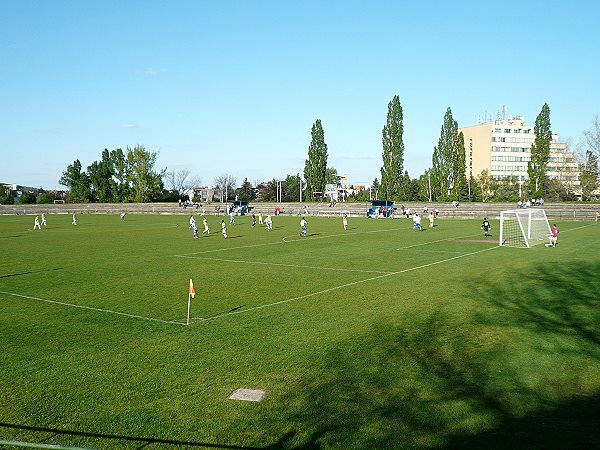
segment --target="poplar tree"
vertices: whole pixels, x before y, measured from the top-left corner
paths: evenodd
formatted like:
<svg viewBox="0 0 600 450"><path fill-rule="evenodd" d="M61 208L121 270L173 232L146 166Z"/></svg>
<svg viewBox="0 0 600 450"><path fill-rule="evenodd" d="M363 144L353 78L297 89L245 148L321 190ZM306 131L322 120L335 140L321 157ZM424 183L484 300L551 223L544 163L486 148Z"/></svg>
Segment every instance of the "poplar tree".
<svg viewBox="0 0 600 450"><path fill-rule="evenodd" d="M468 185L466 175L466 153L465 149L464 136L462 132L459 132L456 136L454 142L453 154L452 175L453 183L452 190L453 198L457 200L466 200L468 197Z"/></svg>
<svg viewBox="0 0 600 450"><path fill-rule="evenodd" d="M531 158L528 165L529 191L534 198L543 198L547 187L547 181L546 170L550 154L550 146L552 137L550 119L550 110L548 104L545 102L542 108L536 119L534 128L535 138L530 150Z"/></svg>
<svg viewBox="0 0 600 450"><path fill-rule="evenodd" d="M328 152L324 137L324 131L320 120L316 120L311 129L311 140L308 151L308 158L305 162L304 175L307 185L307 199L313 199L315 191L323 193L325 189Z"/></svg>
<svg viewBox="0 0 600 450"><path fill-rule="evenodd" d="M383 164L381 168L381 185L380 192L388 199L393 199L398 197L402 193L404 154L403 131L403 111L399 100L399 96L395 95L388 105L387 121L382 131L382 140L383 150L382 154Z"/></svg>
<svg viewBox="0 0 600 450"><path fill-rule="evenodd" d="M432 159L431 180L433 195L436 200L445 200L448 196L450 189L453 184L453 164L458 128L457 122L453 119L451 109L449 106L445 114L438 144L434 149Z"/></svg>

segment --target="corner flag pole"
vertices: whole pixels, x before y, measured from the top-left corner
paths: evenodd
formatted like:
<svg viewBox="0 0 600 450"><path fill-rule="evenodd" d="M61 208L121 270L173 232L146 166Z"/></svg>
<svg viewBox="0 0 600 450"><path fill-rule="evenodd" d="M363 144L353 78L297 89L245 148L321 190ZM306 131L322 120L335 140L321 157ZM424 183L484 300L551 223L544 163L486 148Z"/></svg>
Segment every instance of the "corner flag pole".
<svg viewBox="0 0 600 450"><path fill-rule="evenodd" d="M191 295L192 294L188 293L187 314L187 318L186 325L189 325L190 321L190 315L191 299Z"/></svg>
<svg viewBox="0 0 600 450"><path fill-rule="evenodd" d="M190 325L190 316L191 298L195 297L195 291L192 279L190 279L188 293L187 315L186 325Z"/></svg>

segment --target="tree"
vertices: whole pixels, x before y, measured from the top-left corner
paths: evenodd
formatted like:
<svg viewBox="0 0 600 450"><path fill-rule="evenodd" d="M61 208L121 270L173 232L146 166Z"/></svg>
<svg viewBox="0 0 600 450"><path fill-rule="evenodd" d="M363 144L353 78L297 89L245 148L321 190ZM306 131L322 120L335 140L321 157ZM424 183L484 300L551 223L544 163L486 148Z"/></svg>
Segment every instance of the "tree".
<svg viewBox="0 0 600 450"><path fill-rule="evenodd" d="M387 122L382 131L382 140L383 150L382 154L383 164L381 168L381 192L386 198L391 199L397 198L401 191L401 185L403 181L404 146L403 139L403 111L397 94L388 104Z"/></svg>
<svg viewBox="0 0 600 450"><path fill-rule="evenodd" d="M168 172L165 173L165 182L167 186L170 190L176 191L181 195L187 187L187 180L190 174L190 171L186 169L180 169L180 170Z"/></svg>
<svg viewBox="0 0 600 450"><path fill-rule="evenodd" d="M439 139L438 144L434 149L432 160L431 179L433 198L439 200L443 200L447 199L453 184L453 165L455 149L457 147L456 138L458 131L458 123L453 119L451 108L448 107L444 117Z"/></svg>
<svg viewBox="0 0 600 450"><path fill-rule="evenodd" d="M600 158L600 120L597 114L592 121L592 125L590 129L584 131L584 144L587 150L591 151L594 156L598 159Z"/></svg>
<svg viewBox="0 0 600 450"><path fill-rule="evenodd" d="M234 195L236 180L232 175L224 174L214 179L214 183L215 187L221 191L222 195L222 201L228 201L230 197L234 199Z"/></svg>
<svg viewBox="0 0 600 450"><path fill-rule="evenodd" d="M547 184L546 168L549 160L550 150L550 146L552 137L550 121L550 110L548 104L545 102L542 108L536 119L534 128L535 138L530 150L531 155L531 159L528 164L529 191L534 198L543 198L546 190Z"/></svg>
<svg viewBox="0 0 600 450"><path fill-rule="evenodd" d="M487 202L494 197L496 188L496 182L491 175L487 169L481 172L475 179L476 188L479 193L482 202Z"/></svg>
<svg viewBox="0 0 600 450"><path fill-rule="evenodd" d="M307 199L314 199L314 192L324 192L326 181L326 174L328 153L325 141L323 128L320 119L313 124L311 131L311 142L308 151L308 158L305 162L304 175L307 185Z"/></svg>
<svg viewBox="0 0 600 450"><path fill-rule="evenodd" d="M591 200L592 194L599 187L599 170L598 161L599 155L591 150L586 150L585 161L580 164L580 184L583 200Z"/></svg>
<svg viewBox="0 0 600 450"><path fill-rule="evenodd" d="M283 202L294 202L299 201L300 183L300 174L294 175L287 175L285 179L282 184L283 196Z"/></svg>
<svg viewBox="0 0 600 450"><path fill-rule="evenodd" d="M375 178L372 183L371 186L371 198L373 199L377 199L378 197L378 192L380 188L380 183L378 179L379 178Z"/></svg>
<svg viewBox="0 0 600 450"><path fill-rule="evenodd" d="M238 190L238 197L240 201L243 201L248 202L254 199L254 189L253 189L251 184L247 178L245 178L242 184Z"/></svg>
<svg viewBox="0 0 600 450"><path fill-rule="evenodd" d="M430 180L431 173L431 169L427 169L418 179L418 188L419 188L418 192L419 200L430 201L432 197L431 187Z"/></svg>
<svg viewBox="0 0 600 450"><path fill-rule="evenodd" d="M453 148L452 171L453 186L452 189L452 197L456 200L467 200L469 195L468 192L468 185L466 175L466 153L464 141L464 136L462 132L458 132L455 137Z"/></svg>
<svg viewBox="0 0 600 450"><path fill-rule="evenodd" d="M101 160L93 162L87 169L88 176L90 180L92 188L92 196L98 201L104 203L114 201L116 200L115 192L116 188L116 184L113 178L115 171L113 162L108 149L104 149Z"/></svg>
<svg viewBox="0 0 600 450"><path fill-rule="evenodd" d="M166 170L159 172L154 171L154 166L157 156L157 152L150 152L140 145L136 145L133 149L128 148L126 157L128 168L128 180L131 184L131 198L134 202L141 203L145 201L150 201L162 194L163 185L162 178Z"/></svg>
<svg viewBox="0 0 600 450"><path fill-rule="evenodd" d="M113 164L113 172L115 183L115 190L113 193L115 201L120 202L125 202L130 197L129 170L123 150L119 148L110 152L110 158Z"/></svg>
<svg viewBox="0 0 600 450"><path fill-rule="evenodd" d="M37 205L38 204L48 204L52 203L56 199L56 195L52 193L48 192L46 192L39 194L36 200Z"/></svg>
<svg viewBox="0 0 600 450"><path fill-rule="evenodd" d="M58 183L69 188L69 193L67 199L69 203L82 203L89 202L91 197L91 190L89 178L85 172L82 172L81 162L79 160L75 160L72 164L68 166L66 171L62 175Z"/></svg>
<svg viewBox="0 0 600 450"><path fill-rule="evenodd" d="M5 205L14 204L15 200L14 192L13 191L8 189L9 188L3 189L4 186L0 184L0 205L4 204Z"/></svg>
<svg viewBox="0 0 600 450"><path fill-rule="evenodd" d="M326 170L325 181L326 184L333 184L337 185L340 181L340 177L336 169L332 167L328 167Z"/></svg>
<svg viewBox="0 0 600 450"><path fill-rule="evenodd" d="M36 203L36 196L31 192L27 191L22 193L19 200L21 204L32 204Z"/></svg>

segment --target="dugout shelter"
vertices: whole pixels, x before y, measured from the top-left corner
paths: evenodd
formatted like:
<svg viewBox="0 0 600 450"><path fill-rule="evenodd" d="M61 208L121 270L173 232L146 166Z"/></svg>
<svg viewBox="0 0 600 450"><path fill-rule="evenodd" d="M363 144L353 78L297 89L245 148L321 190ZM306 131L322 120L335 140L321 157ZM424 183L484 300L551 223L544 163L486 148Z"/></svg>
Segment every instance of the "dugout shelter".
<svg viewBox="0 0 600 450"><path fill-rule="evenodd" d="M391 216L395 210L395 206L393 201L387 200L372 200L370 208L368 208L367 213L367 217L372 218L377 218L382 217L387 218Z"/></svg>

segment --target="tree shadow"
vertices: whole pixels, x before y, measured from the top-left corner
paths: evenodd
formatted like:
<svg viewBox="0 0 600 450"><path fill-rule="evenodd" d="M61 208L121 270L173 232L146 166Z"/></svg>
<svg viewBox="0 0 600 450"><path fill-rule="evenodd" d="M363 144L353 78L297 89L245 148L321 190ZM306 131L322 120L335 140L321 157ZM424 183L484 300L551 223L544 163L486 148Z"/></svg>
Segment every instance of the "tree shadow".
<svg viewBox="0 0 600 450"><path fill-rule="evenodd" d="M371 332L340 344L326 353L321 374L303 380L305 390L286 402L286 411L276 411L292 423L295 431L283 437L274 448L392 448L600 448L600 382L594 376L600 374L600 279L600 264L587 262L585 267L540 266L533 272L491 283L486 279L471 280L469 300L480 303L473 311L439 310L425 319L404 328L386 323L374 323ZM529 349L521 355L518 350Z"/></svg>

